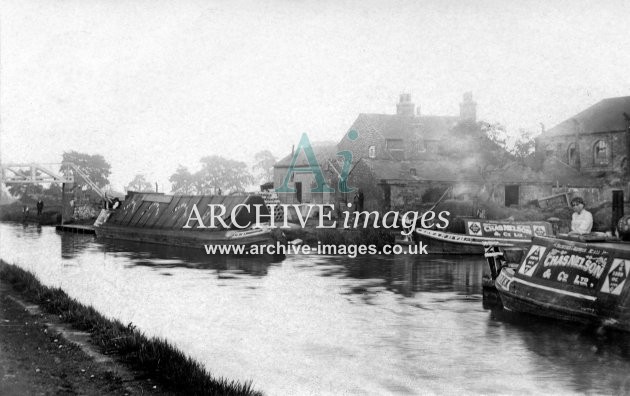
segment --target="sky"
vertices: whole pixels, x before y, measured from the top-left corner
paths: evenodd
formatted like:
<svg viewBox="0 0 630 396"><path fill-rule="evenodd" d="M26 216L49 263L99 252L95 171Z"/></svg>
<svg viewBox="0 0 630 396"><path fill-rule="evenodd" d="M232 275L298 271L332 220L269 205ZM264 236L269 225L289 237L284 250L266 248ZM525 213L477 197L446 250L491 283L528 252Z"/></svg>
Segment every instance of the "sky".
<svg viewBox="0 0 630 396"><path fill-rule="evenodd" d="M360 112L393 114L400 93L409 93L424 115L458 115L463 93L472 90L479 120L503 123L511 133L523 128L538 134L541 122L547 129L605 98L630 95L630 35L627 30L630 2L618 1L381 1L369 0L353 1L234 1L2 0L0 8L0 162L59 163L64 150L103 155L112 166L111 185L120 192L137 174L143 174L163 191L170 191L169 177L180 164L197 171L200 157L216 154L253 164L254 153L269 149L278 159L288 154L304 132L313 141L340 141Z"/></svg>

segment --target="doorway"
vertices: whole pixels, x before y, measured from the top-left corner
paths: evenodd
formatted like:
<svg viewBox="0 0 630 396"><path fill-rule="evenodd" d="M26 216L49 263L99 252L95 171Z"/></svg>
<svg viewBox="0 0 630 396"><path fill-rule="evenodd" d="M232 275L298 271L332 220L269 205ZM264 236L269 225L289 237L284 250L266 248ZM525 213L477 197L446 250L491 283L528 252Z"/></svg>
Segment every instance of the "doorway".
<svg viewBox="0 0 630 396"><path fill-rule="evenodd" d="M508 207L512 205L518 205L519 203L519 186L517 185L506 185L505 188L505 206Z"/></svg>
<svg viewBox="0 0 630 396"><path fill-rule="evenodd" d="M296 195L296 199L298 203L302 203L302 182L295 182Z"/></svg>

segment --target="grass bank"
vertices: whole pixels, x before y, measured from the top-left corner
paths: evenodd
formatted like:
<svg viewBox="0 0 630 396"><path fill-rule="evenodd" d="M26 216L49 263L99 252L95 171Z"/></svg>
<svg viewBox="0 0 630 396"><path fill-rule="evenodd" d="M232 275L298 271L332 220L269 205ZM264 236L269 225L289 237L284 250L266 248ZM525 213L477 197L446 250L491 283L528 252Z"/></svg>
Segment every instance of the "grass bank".
<svg viewBox="0 0 630 396"><path fill-rule="evenodd" d="M245 383L219 378L214 378L201 364L187 356L163 339L149 338L139 331L131 324L125 326L121 322L105 318L92 307L88 307L71 298L61 288L52 288L42 285L33 274L16 266L0 261L0 279L10 285L26 299L41 306L44 311L57 315L65 322L78 330L89 332L93 343L100 347L104 353L117 356L124 363L136 370L146 373L160 383L165 388L178 393L189 395L262 395L257 391L253 390L250 382Z"/></svg>
<svg viewBox="0 0 630 396"><path fill-rule="evenodd" d="M29 209L29 213L26 219L23 212L24 204L18 201L9 204L0 206L0 221L4 221L21 222L25 221L30 222L37 222L43 225L55 225L61 223L61 206L58 205L45 206L41 216L37 216L37 211L35 205L28 205Z"/></svg>

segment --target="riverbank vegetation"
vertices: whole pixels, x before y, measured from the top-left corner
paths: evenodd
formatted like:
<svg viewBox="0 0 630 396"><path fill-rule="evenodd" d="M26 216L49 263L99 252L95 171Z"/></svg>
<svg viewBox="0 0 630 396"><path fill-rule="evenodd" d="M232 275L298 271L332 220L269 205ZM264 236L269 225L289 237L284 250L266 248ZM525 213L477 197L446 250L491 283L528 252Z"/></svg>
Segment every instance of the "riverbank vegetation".
<svg viewBox="0 0 630 396"><path fill-rule="evenodd" d="M34 275L16 266L0 261L0 279L9 284L26 299L41 306L44 311L59 316L62 320L78 330L90 332L92 341L106 354L115 355L124 363L139 371L144 372L157 380L166 388L174 392L189 395L206 395L210 394L231 395L262 395L257 391L253 390L251 382L241 383L236 381L213 377L201 364L187 356L164 339L148 338L131 324L125 325L118 321L105 318L92 307L88 307L71 298L61 288L52 288L42 285Z"/></svg>
<svg viewBox="0 0 630 396"><path fill-rule="evenodd" d="M17 201L10 204L0 206L0 221L23 222L31 222L38 223L42 225L55 225L61 223L61 204L46 205L41 216L37 216L36 202L32 202L24 203L20 201ZM24 214L24 206L28 206L29 210L27 216Z"/></svg>

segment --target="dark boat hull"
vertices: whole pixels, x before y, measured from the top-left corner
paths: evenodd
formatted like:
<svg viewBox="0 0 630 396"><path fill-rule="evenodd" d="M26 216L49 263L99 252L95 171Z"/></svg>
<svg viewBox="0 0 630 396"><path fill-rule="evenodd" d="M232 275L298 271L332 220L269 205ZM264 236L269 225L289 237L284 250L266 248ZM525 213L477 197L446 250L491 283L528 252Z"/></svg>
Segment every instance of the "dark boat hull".
<svg viewBox="0 0 630 396"><path fill-rule="evenodd" d="M500 296L504 308L513 311L519 312L561 320L573 321L584 323L599 323L600 319L594 313L594 308L586 306L568 297L564 297L547 293L542 290L534 290L533 288L525 286L516 293L511 292L500 285L496 283L496 289Z"/></svg>
<svg viewBox="0 0 630 396"><path fill-rule="evenodd" d="M423 241L427 247L427 253L446 255L450 254L459 255L484 255L484 246L490 244L505 248L521 248L525 249L532 242L528 240L505 239L497 238L480 237L439 231L419 229L416 232L421 241Z"/></svg>
<svg viewBox="0 0 630 396"><path fill-rule="evenodd" d="M529 251L516 270L504 268L495 281L495 286L504 307L510 310L561 320L613 327L621 330L630 331L630 282L626 282L630 265L630 250L610 248L604 245L580 243L548 238L535 238Z"/></svg>
<svg viewBox="0 0 630 396"><path fill-rule="evenodd" d="M252 232L248 234L244 231L242 237L234 237L230 236L229 231L186 231L149 229L104 225L95 228L97 238L118 239L140 242L187 247L190 247L203 249L204 245L263 245L276 243L270 231L262 230L259 232Z"/></svg>

